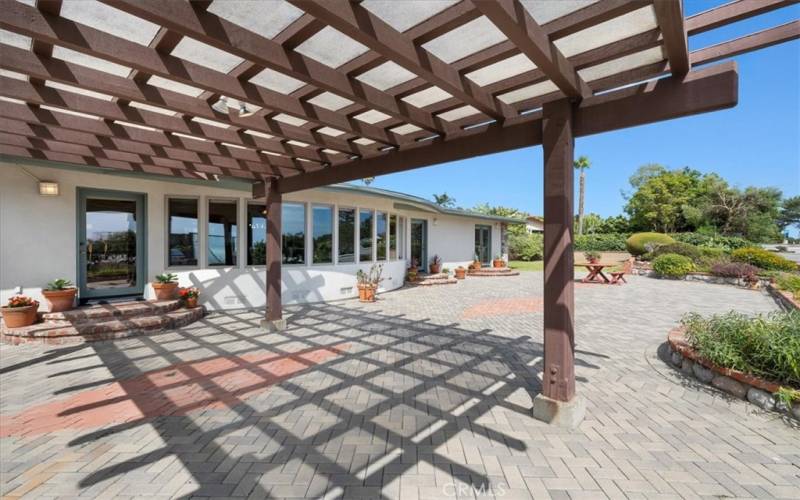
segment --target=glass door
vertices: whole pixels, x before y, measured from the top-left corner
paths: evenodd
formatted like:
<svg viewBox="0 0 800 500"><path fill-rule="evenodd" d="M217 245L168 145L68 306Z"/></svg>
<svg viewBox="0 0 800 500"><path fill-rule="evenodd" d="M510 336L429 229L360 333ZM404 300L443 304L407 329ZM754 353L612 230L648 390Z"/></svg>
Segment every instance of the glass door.
<svg viewBox="0 0 800 500"><path fill-rule="evenodd" d="M410 227L411 233L410 241L411 251L410 256L412 260L416 260L418 264L418 270L424 272L427 268L427 221L419 219L412 219Z"/></svg>
<svg viewBox="0 0 800 500"><path fill-rule="evenodd" d="M477 255L479 261L483 264L489 264L492 257L491 254L491 226L481 225L475 225L475 255Z"/></svg>
<svg viewBox="0 0 800 500"><path fill-rule="evenodd" d="M135 193L86 189L80 189L78 195L78 270L80 294L81 299L97 298L143 294L146 278L144 270L145 254L144 195Z"/></svg>

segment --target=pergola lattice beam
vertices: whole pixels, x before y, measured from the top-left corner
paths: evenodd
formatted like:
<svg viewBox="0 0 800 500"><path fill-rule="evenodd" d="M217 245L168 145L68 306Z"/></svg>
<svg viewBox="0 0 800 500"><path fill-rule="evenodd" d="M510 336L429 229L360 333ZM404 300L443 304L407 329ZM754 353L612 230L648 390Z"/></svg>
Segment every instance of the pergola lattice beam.
<svg viewBox="0 0 800 500"><path fill-rule="evenodd" d="M345 0L335 0L327 2L309 2L301 0L286 0L300 9L310 14L355 40L421 77L431 84L436 85L462 101L489 116L501 120L511 114L501 102L495 100L480 89L471 89L454 68L426 50L415 45L414 41L396 30L366 9L356 3Z"/></svg>
<svg viewBox="0 0 800 500"><path fill-rule="evenodd" d="M577 73L572 65L555 46L549 39L547 34L538 24L518 0L476 1L476 7L496 26L568 97L582 99L591 95L591 90Z"/></svg>
<svg viewBox="0 0 800 500"><path fill-rule="evenodd" d="M575 136L583 136L732 107L738 102L738 72L733 61L689 73L683 79L669 78L646 83L583 100L575 116ZM380 159L359 161L294 177L279 180L280 191L285 193L377 175L381 175L488 154L541 144L541 126L540 113L509 120L504 124L497 123L465 131L437 142L436 147L417 147L399 151ZM255 184L254 197L263 197L263 184Z"/></svg>
<svg viewBox="0 0 800 500"><path fill-rule="evenodd" d="M653 3L657 21L663 35L664 45L673 75L680 76L685 75L690 69L687 35L684 26L684 18L682 4L682 0L660 0Z"/></svg>
<svg viewBox="0 0 800 500"><path fill-rule="evenodd" d="M260 36L215 15L195 7L189 2L176 1L166 2L159 0L101 0L109 5L210 45L253 62L257 65L272 69L352 100L367 108L373 108L406 122L432 130L442 130L447 126L428 113L407 104L387 93L365 84L319 62L271 40Z"/></svg>
<svg viewBox="0 0 800 500"><path fill-rule="evenodd" d="M735 0L729 3L724 4L686 18L685 24L688 35L695 35L732 23L788 6L797 4L799 0Z"/></svg>

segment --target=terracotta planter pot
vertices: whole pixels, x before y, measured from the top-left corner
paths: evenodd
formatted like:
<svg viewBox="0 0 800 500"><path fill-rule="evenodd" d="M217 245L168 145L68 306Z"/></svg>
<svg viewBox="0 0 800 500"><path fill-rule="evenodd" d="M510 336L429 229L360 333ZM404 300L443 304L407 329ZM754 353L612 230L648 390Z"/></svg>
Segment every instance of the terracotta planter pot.
<svg viewBox="0 0 800 500"><path fill-rule="evenodd" d="M466 273L466 269L462 268L456 268L455 271L455 278L458 279L465 279Z"/></svg>
<svg viewBox="0 0 800 500"><path fill-rule="evenodd" d="M156 300L171 300L175 298L178 287L178 283L174 282L168 283L164 283L154 282L150 284L155 292Z"/></svg>
<svg viewBox="0 0 800 500"><path fill-rule="evenodd" d="M595 258L588 259L588 261L591 264L595 264L599 262L599 259Z"/></svg>
<svg viewBox="0 0 800 500"><path fill-rule="evenodd" d="M438 265L434 264L430 264L429 267L430 273L433 274L439 274L441 271L441 264Z"/></svg>
<svg viewBox="0 0 800 500"><path fill-rule="evenodd" d="M73 309L75 297L77 293L76 287L63 290L43 290L42 293L49 305L49 312L59 312Z"/></svg>
<svg viewBox="0 0 800 500"><path fill-rule="evenodd" d="M416 271L414 273L410 272L407 274L408 280L408 281L413 282L417 280L417 277L418 275Z"/></svg>
<svg viewBox="0 0 800 500"><path fill-rule="evenodd" d="M493 267L496 268L500 268L505 267L505 261L501 259L494 259L493 262Z"/></svg>
<svg viewBox="0 0 800 500"><path fill-rule="evenodd" d="M190 309L195 308L198 306L198 298L196 297L186 297L185 300L185 306Z"/></svg>
<svg viewBox="0 0 800 500"><path fill-rule="evenodd" d="M360 302L375 302L375 295L376 287L369 285L358 285L359 293L359 298Z"/></svg>
<svg viewBox="0 0 800 500"><path fill-rule="evenodd" d="M12 308L4 307L0 308L3 315L3 319L7 328L16 328L28 326L34 324L37 319L38 304L29 306Z"/></svg>

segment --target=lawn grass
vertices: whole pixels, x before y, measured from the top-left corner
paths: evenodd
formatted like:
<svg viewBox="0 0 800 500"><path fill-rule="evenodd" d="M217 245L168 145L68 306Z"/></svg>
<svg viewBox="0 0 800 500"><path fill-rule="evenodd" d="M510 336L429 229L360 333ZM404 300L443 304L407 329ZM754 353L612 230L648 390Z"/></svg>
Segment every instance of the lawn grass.
<svg viewBox="0 0 800 500"><path fill-rule="evenodd" d="M509 261L508 266L513 269L520 271L543 271L543 261Z"/></svg>

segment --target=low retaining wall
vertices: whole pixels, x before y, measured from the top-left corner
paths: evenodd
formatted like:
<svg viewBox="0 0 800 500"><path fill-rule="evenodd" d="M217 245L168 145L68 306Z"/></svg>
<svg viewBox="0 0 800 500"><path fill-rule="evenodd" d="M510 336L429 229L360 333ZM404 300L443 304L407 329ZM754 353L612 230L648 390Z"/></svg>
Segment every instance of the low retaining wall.
<svg viewBox="0 0 800 500"><path fill-rule="evenodd" d="M688 281L695 281L713 284L732 285L734 286L747 287L743 279L739 278L718 276L707 273L689 273L681 280ZM650 269L639 269L637 275L660 279L662 278L654 271ZM765 287L770 284L770 279L759 278L759 286ZM673 278L663 278L666 279L675 279Z"/></svg>
<svg viewBox="0 0 800 500"><path fill-rule="evenodd" d="M778 289L774 285L770 284L766 286L767 290L784 310L789 311L796 310L800 310L800 302L794 299L793 295L791 293Z"/></svg>
<svg viewBox="0 0 800 500"><path fill-rule="evenodd" d="M670 361L676 368L680 368L683 373L704 383L709 384L739 399L745 399L765 410L781 412L792 418L800 420L800 403L796 403L790 408L778 399L775 394L780 388L779 384L745 373L727 368L719 367L698 355L685 339L685 330L682 326L672 330L668 335L668 341L670 348Z"/></svg>

